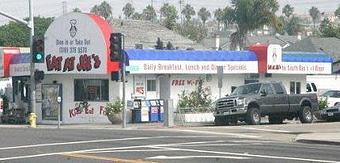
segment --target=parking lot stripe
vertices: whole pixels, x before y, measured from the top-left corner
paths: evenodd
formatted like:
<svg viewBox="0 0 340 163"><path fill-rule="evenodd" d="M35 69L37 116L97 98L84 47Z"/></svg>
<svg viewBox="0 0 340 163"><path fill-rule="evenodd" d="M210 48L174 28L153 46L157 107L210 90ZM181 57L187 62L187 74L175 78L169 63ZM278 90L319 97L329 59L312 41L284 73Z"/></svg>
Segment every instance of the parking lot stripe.
<svg viewBox="0 0 340 163"><path fill-rule="evenodd" d="M161 160L168 160L181 159L185 159L200 158L204 158L219 159L217 158L222 159L220 158L225 159L250 159L249 157L245 157L229 156L204 156L202 155L194 156L190 155L192 156L160 156L148 157L144 159Z"/></svg>
<svg viewBox="0 0 340 163"><path fill-rule="evenodd" d="M265 158L270 159L290 160L297 161L313 162L324 163L339 163L338 161L328 160L323 160L304 158L293 157L283 156L263 155L255 154L243 153L225 152L216 151L204 150L189 149L183 148L162 147L158 146L149 146L150 148L161 149L168 149L179 150L188 152L207 153L213 154L228 155L240 156L249 157Z"/></svg>
<svg viewBox="0 0 340 163"><path fill-rule="evenodd" d="M76 153L70 153L66 154L63 154L64 156L80 158L86 159L99 160L111 161L115 162L128 163L154 163L156 162L144 161L139 159L133 160L124 159L113 157L106 157L100 156L88 155Z"/></svg>

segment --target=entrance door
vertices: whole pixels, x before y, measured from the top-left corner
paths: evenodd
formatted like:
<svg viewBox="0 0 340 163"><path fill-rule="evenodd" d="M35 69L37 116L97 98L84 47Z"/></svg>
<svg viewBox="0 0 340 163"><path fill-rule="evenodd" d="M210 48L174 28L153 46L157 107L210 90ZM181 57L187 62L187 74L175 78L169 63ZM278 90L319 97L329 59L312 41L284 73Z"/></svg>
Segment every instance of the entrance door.
<svg viewBox="0 0 340 163"><path fill-rule="evenodd" d="M59 108L61 112L60 114L60 118L62 121L62 108L61 110L62 103L58 103L57 100L58 97L62 97L62 85L60 84L45 84L43 85L42 86L42 120L58 120L58 112Z"/></svg>

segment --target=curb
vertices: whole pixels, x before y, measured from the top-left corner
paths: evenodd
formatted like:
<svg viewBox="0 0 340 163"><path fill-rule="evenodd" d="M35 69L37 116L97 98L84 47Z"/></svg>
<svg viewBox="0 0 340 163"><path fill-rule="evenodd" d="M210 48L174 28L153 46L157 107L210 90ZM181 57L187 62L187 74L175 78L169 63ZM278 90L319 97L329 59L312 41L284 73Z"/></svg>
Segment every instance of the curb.
<svg viewBox="0 0 340 163"><path fill-rule="evenodd" d="M340 142L331 141L319 140L303 139L298 139L300 140L295 140L296 142L310 144L320 144L329 145L333 145L340 146Z"/></svg>

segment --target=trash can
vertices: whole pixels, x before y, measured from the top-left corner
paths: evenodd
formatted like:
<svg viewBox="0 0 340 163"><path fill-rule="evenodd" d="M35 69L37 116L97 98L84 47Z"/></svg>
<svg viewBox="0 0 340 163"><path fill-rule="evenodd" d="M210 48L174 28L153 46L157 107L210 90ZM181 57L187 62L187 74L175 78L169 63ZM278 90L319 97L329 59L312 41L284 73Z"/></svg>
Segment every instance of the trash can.
<svg viewBox="0 0 340 163"><path fill-rule="evenodd" d="M159 107L159 120L160 122L164 122L164 102L161 98L158 103Z"/></svg>
<svg viewBox="0 0 340 163"><path fill-rule="evenodd" d="M141 121L141 100L134 100L133 102L133 106L131 110L132 114L132 123L140 123Z"/></svg>
<svg viewBox="0 0 340 163"><path fill-rule="evenodd" d="M150 102L150 114L149 119L150 117L150 122L158 122L159 120L159 107L157 103L157 100L149 100Z"/></svg>

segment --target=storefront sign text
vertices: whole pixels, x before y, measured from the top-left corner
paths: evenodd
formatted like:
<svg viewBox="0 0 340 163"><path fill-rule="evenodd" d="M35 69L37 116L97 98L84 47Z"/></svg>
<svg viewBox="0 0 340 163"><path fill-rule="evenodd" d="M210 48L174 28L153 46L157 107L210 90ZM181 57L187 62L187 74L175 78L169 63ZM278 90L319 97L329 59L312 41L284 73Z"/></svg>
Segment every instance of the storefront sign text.
<svg viewBox="0 0 340 163"><path fill-rule="evenodd" d="M332 68L331 63L296 63L282 62L281 64L271 65L267 65L268 73L281 73L300 74L330 74L332 70Z"/></svg>
<svg viewBox="0 0 340 163"><path fill-rule="evenodd" d="M190 85L188 86L198 85L200 81L201 80L181 80L175 79L177 80L172 80L171 85L174 86L181 86Z"/></svg>
<svg viewBox="0 0 340 163"><path fill-rule="evenodd" d="M192 74L190 73L199 74L217 74L217 66L222 66L224 70L224 73L257 73L258 71L257 65L257 61L211 61L204 62L196 61L130 61L130 65L127 69L130 73L135 74L141 73L146 74L150 73L155 74L163 73L176 74Z"/></svg>
<svg viewBox="0 0 340 163"><path fill-rule="evenodd" d="M98 110L93 107L92 108L90 104L86 105L88 106L80 107L76 102L76 106L74 108L70 109L69 110L69 117L72 118L73 118L77 116L82 114L87 115L94 115L96 110L98 111ZM105 107L103 106L99 106L99 111L99 115L105 115Z"/></svg>
<svg viewBox="0 0 340 163"><path fill-rule="evenodd" d="M91 68L97 69L100 67L101 63L101 61L98 55L92 54L93 55L82 54L84 55L80 55L80 56L76 62L76 57L68 57L64 60L65 59L61 56L57 56L47 55L46 57L47 71L64 71L62 72L72 71L76 68L78 72L83 71L89 71L93 69ZM77 64L74 63L77 62Z"/></svg>

